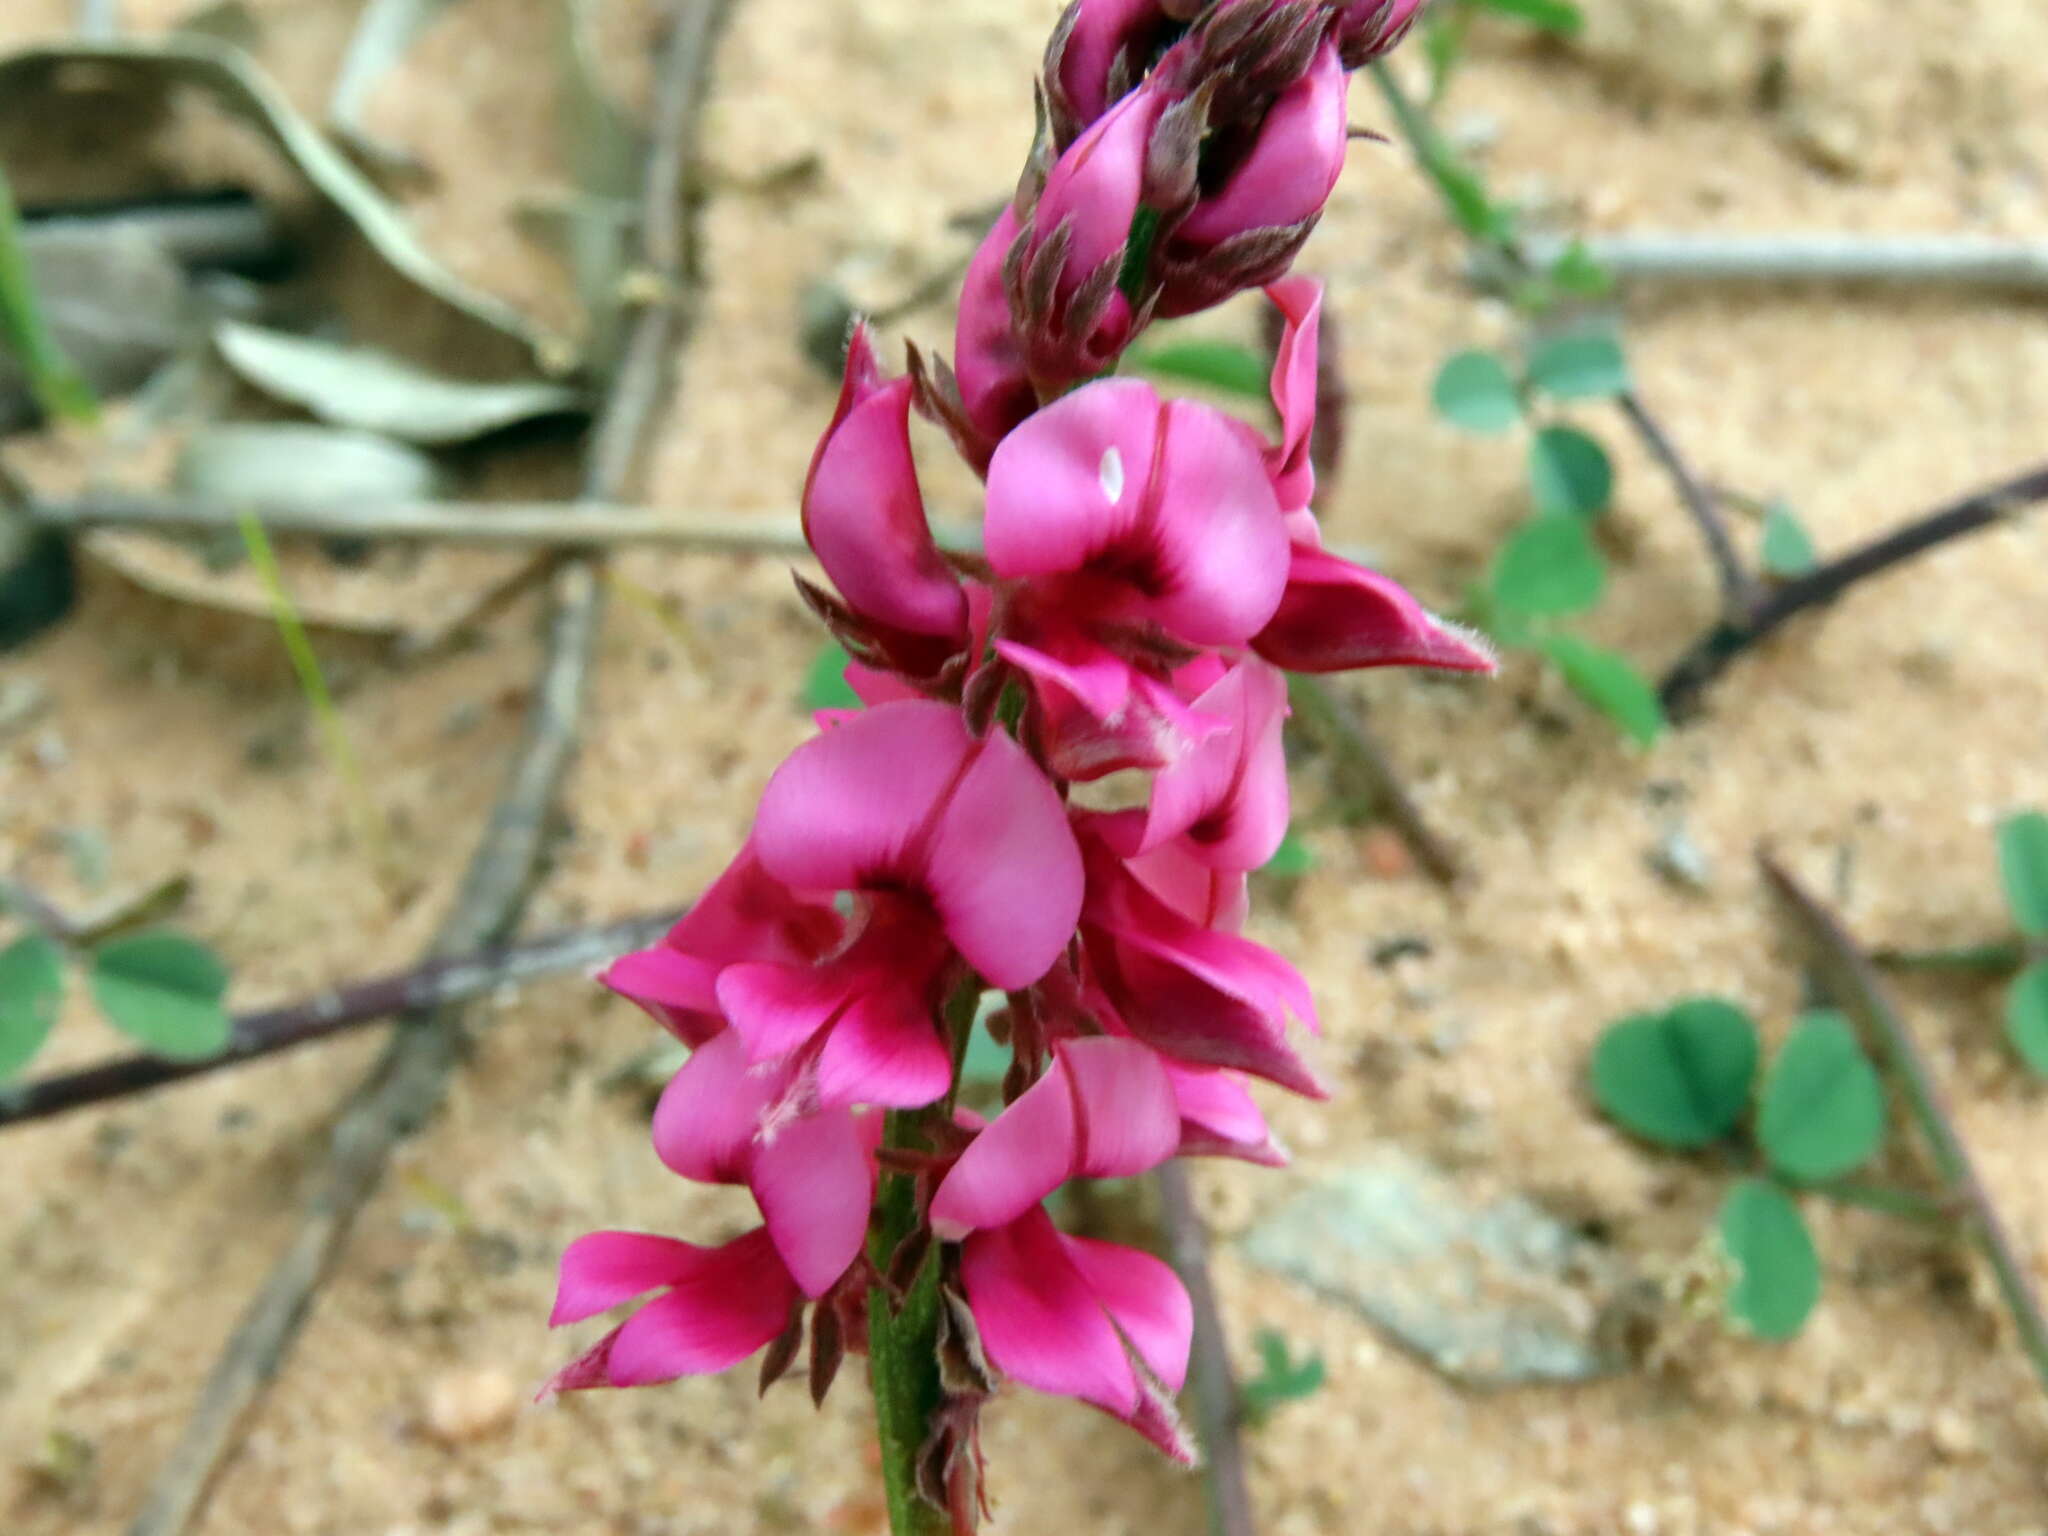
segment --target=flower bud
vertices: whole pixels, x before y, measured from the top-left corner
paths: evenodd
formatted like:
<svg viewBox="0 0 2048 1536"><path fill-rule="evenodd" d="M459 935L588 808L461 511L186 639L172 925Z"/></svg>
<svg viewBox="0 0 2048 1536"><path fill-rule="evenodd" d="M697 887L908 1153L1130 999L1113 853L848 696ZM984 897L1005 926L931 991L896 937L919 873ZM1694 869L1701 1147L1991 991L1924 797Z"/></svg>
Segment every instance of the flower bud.
<svg viewBox="0 0 2048 1536"><path fill-rule="evenodd" d="M1152 269L1162 288L1157 312L1170 318L1203 309L1244 288L1272 282L1283 273L1318 220L1341 171L1346 148L1348 79L1334 43L1324 42L1307 71L1275 99L1215 191L1201 198L1160 243Z"/></svg>
<svg viewBox="0 0 2048 1536"><path fill-rule="evenodd" d="M1345 67L1355 69L1391 50L1406 34L1429 0L1353 0L1340 11L1337 26L1337 38Z"/></svg>
<svg viewBox="0 0 2048 1536"><path fill-rule="evenodd" d="M1172 36L1177 26L1158 0L1072 0L1054 31L1045 56L1044 83L1051 124L1058 147L1065 148L1141 80L1157 52Z"/></svg>
<svg viewBox="0 0 2048 1536"><path fill-rule="evenodd" d="M1117 282L1142 193L1149 144L1166 102L1157 92L1134 90L1094 124L1059 157L1004 258L1002 274L1016 336L1028 374L1042 394L1101 373L1125 346L1136 325L1132 307Z"/></svg>

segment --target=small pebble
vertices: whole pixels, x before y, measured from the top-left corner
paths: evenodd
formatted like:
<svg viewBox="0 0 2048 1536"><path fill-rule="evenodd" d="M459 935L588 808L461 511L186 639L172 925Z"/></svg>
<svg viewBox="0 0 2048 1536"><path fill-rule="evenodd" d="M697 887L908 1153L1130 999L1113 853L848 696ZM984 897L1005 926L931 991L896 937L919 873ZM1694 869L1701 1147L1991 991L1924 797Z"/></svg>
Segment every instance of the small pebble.
<svg viewBox="0 0 2048 1536"><path fill-rule="evenodd" d="M1414 860L1407 845L1398 832L1389 827L1375 826L1365 832L1361 841L1361 852L1366 867L1377 878L1390 880L1404 878L1413 872Z"/></svg>
<svg viewBox="0 0 2048 1536"><path fill-rule="evenodd" d="M472 1443L507 1428L517 1414L521 1402L518 1386L508 1374L496 1368L478 1368L446 1372L430 1383L425 1402L422 1427L430 1438L448 1447Z"/></svg>

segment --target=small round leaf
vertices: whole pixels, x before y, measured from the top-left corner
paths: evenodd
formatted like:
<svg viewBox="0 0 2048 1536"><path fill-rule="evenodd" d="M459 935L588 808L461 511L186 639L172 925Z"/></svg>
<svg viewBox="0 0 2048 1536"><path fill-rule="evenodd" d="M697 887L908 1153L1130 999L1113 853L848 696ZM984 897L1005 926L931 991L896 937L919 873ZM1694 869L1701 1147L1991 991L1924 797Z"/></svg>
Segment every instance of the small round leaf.
<svg viewBox="0 0 2048 1536"><path fill-rule="evenodd" d="M100 947L94 955L89 985L107 1020L153 1053L176 1058L200 1058L218 1053L230 1040L231 1024L222 1002L229 977L225 966L210 948L182 935L157 931L114 940Z"/></svg>
<svg viewBox="0 0 2048 1536"><path fill-rule="evenodd" d="M1782 502L1773 502L1766 511L1760 550L1763 565L1770 574L1782 577L1798 576L1817 565L1817 553L1809 534L1790 506Z"/></svg>
<svg viewBox="0 0 2048 1536"><path fill-rule="evenodd" d="M1608 1027L1595 1047L1591 1068L1593 1094L1604 1113L1629 1132L1665 1146L1690 1149L1706 1145L1732 1132L1747 1106L1758 1055L1757 1032L1745 1012L1724 1000L1706 998L1683 1001L1663 1014L1634 1016Z"/></svg>
<svg viewBox="0 0 2048 1536"><path fill-rule="evenodd" d="M1744 1179L1731 1189L1720 1211L1719 1234L1725 1252L1740 1272L1728 1298L1731 1316L1759 1337L1778 1342L1799 1333L1819 1298L1821 1275L1817 1252L1796 1204L1781 1189L1762 1179Z"/></svg>
<svg viewBox="0 0 2048 1536"><path fill-rule="evenodd" d="M1495 434L1505 431L1521 417L1521 405L1515 386L1505 366L1496 355L1481 351L1463 351L1451 357L1439 371L1431 394L1436 411L1452 424L1474 433Z"/></svg>
<svg viewBox="0 0 2048 1536"><path fill-rule="evenodd" d="M61 951L55 943L39 934L28 934L0 949L0 1080L22 1069L43 1045L55 1023L62 999L63 979Z"/></svg>
<svg viewBox="0 0 2048 1536"><path fill-rule="evenodd" d="M2048 1076L2048 960L2041 960L2025 969L2014 982L2007 998L2006 1022L2008 1038L2027 1065L2037 1073Z"/></svg>
<svg viewBox="0 0 2048 1536"><path fill-rule="evenodd" d="M1532 386L1560 398L1594 398L1621 394L1631 386L1626 360L1618 337L1606 331L1588 331L1557 336L1536 347L1529 357L1528 377Z"/></svg>
<svg viewBox="0 0 2048 1536"><path fill-rule="evenodd" d="M1861 1048L1849 1023L1837 1013L1822 1011L1809 1014L1795 1027L1766 1076L1758 1117L1758 1137L1771 1166L1790 1178L1814 1182L1840 1177L1869 1159L1879 1149L1885 1125L1885 1101L1876 1069Z"/></svg>
<svg viewBox="0 0 2048 1536"><path fill-rule="evenodd" d="M1525 617L1561 617L1582 612L1597 604L1606 582L1606 567L1585 526L1575 518L1537 518L1517 530L1499 552L1493 572L1492 595L1498 606Z"/></svg>
<svg viewBox="0 0 2048 1536"><path fill-rule="evenodd" d="M1611 461L1599 442L1573 427L1553 425L1544 428L1531 439L1527 469L1534 500L1540 512L1585 517L1597 516L1611 505L1615 479Z"/></svg>
<svg viewBox="0 0 2048 1536"><path fill-rule="evenodd" d="M2048 817L2039 812L2028 812L2007 818L1999 827L1997 836L2000 867L2010 909L2020 930L2030 936L2048 936Z"/></svg>

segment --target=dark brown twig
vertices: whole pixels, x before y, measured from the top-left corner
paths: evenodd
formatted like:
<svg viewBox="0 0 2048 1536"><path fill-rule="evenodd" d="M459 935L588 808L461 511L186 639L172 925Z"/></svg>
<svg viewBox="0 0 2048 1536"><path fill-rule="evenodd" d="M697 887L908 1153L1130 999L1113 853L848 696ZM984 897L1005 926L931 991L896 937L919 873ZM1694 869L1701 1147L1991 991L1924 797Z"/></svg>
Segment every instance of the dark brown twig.
<svg viewBox="0 0 2048 1536"><path fill-rule="evenodd" d="M172 1452L152 1483L128 1536L176 1536L188 1529L248 1407L281 1366L316 1291L398 1141L424 1123L439 1106L462 1041L458 1011L445 1008L407 1015L371 1074L344 1107L299 1231L240 1319ZM643 260L665 297L639 313L588 448L583 491L594 502L618 500L668 383L670 359L694 317L695 289L690 279L692 239L685 202L712 53L731 0L679 0L663 51L643 198ZM501 940L515 924L539 867L550 811L571 756L601 615L601 575L593 557L575 556L555 568L545 649L526 727L503 790L432 951L436 956L469 952Z"/></svg>
<svg viewBox="0 0 2048 1536"><path fill-rule="evenodd" d="M1318 677L1296 674L1288 678L1289 695L1298 720L1335 758L1339 779L1347 782L1347 795L1367 801L1391 823L1427 874L1441 885L1454 886L1463 874L1457 851L1434 831L1407 790L1360 711L1340 700L1328 683Z"/></svg>
<svg viewBox="0 0 2048 1536"><path fill-rule="evenodd" d="M2048 499L2048 466L2040 466L2001 484L1969 494L1773 588L1746 613L1725 617L1703 636L1668 670L1658 689L1667 714L1676 718L1692 710L1703 692L1731 662L1798 614L1832 601L1851 586L1954 539L2002 525L2027 506Z"/></svg>
<svg viewBox="0 0 2048 1536"><path fill-rule="evenodd" d="M1644 445L1664 469L1699 533L1720 580L1724 617L1735 618L1750 613L1758 599L1758 583L1738 551L1716 500L1677 448L1671 436L1633 388L1616 397L1618 405Z"/></svg>
<svg viewBox="0 0 2048 1536"><path fill-rule="evenodd" d="M533 978L594 967L625 952L654 942L681 913L672 911L629 918L602 927L566 931L515 945L426 961L410 969L353 982L292 1003L249 1012L235 1019L230 1044L219 1054L199 1060L177 1060L143 1054L115 1057L85 1068L0 1087L0 1130L207 1075L402 1013L442 1007Z"/></svg>
<svg viewBox="0 0 2048 1536"><path fill-rule="evenodd" d="M2022 1256L2018 1253L1977 1173L1931 1069L1906 1024L1887 997L1870 960L1836 916L1799 885L1767 852L1758 855L1765 879L1793 919L1811 956L1815 972L1830 996L1882 1047L1925 1139L1938 1175L1968 1215L1968 1224L1991 1262L1999 1287L2025 1350L2044 1386L2048 1388L2048 1325Z"/></svg>
<svg viewBox="0 0 2048 1536"><path fill-rule="evenodd" d="M1256 1525L1239 1433L1242 1418L1239 1391L1223 1333L1218 1303L1209 1273L1207 1232L1194 1200L1184 1163L1176 1158L1160 1166L1156 1174L1171 1260L1189 1294L1193 1316L1191 1367L1199 1439L1205 1459L1205 1480L1209 1497L1212 1536L1254 1536Z"/></svg>

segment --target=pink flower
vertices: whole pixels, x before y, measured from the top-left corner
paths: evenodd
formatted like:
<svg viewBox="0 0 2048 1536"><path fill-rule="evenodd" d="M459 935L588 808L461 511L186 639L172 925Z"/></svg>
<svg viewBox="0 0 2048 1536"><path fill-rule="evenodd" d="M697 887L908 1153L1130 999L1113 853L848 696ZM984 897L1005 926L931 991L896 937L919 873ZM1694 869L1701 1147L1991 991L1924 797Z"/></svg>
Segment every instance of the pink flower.
<svg viewBox="0 0 2048 1536"><path fill-rule="evenodd" d="M717 975L726 965L746 960L806 964L838 946L844 924L829 901L797 894L773 879L762 867L751 839L724 872L658 944L619 958L598 977L602 984L639 1005L686 1044L700 1046L725 1026L714 991Z"/></svg>
<svg viewBox="0 0 2048 1536"><path fill-rule="evenodd" d="M1327 1097L1327 1089L1286 1038L1289 1015L1318 1028L1312 997L1299 974L1279 955L1235 934L1201 927L1155 895L1092 836L1087 851L1088 899L1080 925L1087 973L1098 1004L1123 1031L1182 1063L1240 1070L1312 1097Z"/></svg>
<svg viewBox="0 0 2048 1536"><path fill-rule="evenodd" d="M801 1295L762 1228L717 1248L705 1248L670 1238L631 1232L598 1232L576 1240L564 1254L550 1326L574 1323L657 1289L663 1293L551 1378L541 1395L602 1386L629 1387L724 1370L778 1338L790 1325Z"/></svg>
<svg viewBox="0 0 2048 1536"><path fill-rule="evenodd" d="M955 1242L972 1230L1005 1225L1032 1208L1068 1179L1129 1177L1147 1171L1173 1155L1179 1140L1179 1112L1168 1071L1154 1051L1133 1040L1100 1037L1056 1043L1053 1062L1041 1077L974 1138L938 1186L928 1213L934 1234Z"/></svg>
<svg viewBox="0 0 2048 1536"><path fill-rule="evenodd" d="M1014 741L997 731L977 740L967 730L957 709L936 702L908 701L883 705L799 747L772 777L761 802L753 841L764 869L794 889L894 894L930 913L945 937L990 986L1015 990L1030 985L1053 964L1071 937L1082 894L1082 867L1058 793Z"/></svg>
<svg viewBox="0 0 2048 1536"><path fill-rule="evenodd" d="M1014 638L996 641L995 652L1030 678L1039 714L1037 723L1049 769L1070 781L1087 781L1124 769L1161 769L1177 761L1196 744L1227 728L1224 720L1193 709L1170 684L1156 678L1081 631L1054 627L1033 645Z"/></svg>
<svg viewBox="0 0 2048 1536"><path fill-rule="evenodd" d="M1334 44L1325 42L1307 71L1278 95L1216 190L1202 197L1165 237L1153 263L1163 283L1157 313L1170 318L1210 307L1242 289L1271 282L1284 273L1317 222L1341 172L1348 138L1348 77Z"/></svg>
<svg viewBox="0 0 2048 1536"><path fill-rule="evenodd" d="M856 324L847 347L843 387L835 414L814 453L802 500L805 538L853 612L879 631L878 642L929 672L965 641L967 605L959 578L939 552L930 534L911 449L908 421L913 383L908 377L883 383L868 326Z"/></svg>
<svg viewBox="0 0 2048 1536"><path fill-rule="evenodd" d="M873 1145L881 1119L833 1106L776 1123L772 1111L788 1090L791 1068L762 1070L749 1065L746 1041L730 1030L699 1048L678 1072L658 1102L653 1122L653 1143L666 1166L693 1182L747 1185L761 1210L769 1237L795 1283L807 1296L821 1296L843 1275L860 1250L875 1185Z"/></svg>
<svg viewBox="0 0 2048 1536"><path fill-rule="evenodd" d="M1281 729L1287 710L1285 680L1277 671L1254 658L1236 664L1189 702L1193 711L1228 724L1197 742L1156 775L1147 807L1098 817L1094 824L1103 841L1126 858L1154 851L1174 838L1184 839L1194 859L1219 868L1246 871L1260 867L1271 858L1288 830L1289 802Z"/></svg>
<svg viewBox="0 0 2048 1536"><path fill-rule="evenodd" d="M1079 1398L1129 1423L1169 1456L1190 1465L1194 1449L1173 1410L1171 1396L1185 1382L1193 1315L1185 1289L1169 1267L1152 1256L1113 1244L1060 1234L1042 1209L1035 1207L1007 1225L973 1232L962 1247L960 1273L986 1358L1008 1377L1037 1390Z"/></svg>
<svg viewBox="0 0 2048 1536"><path fill-rule="evenodd" d="M1345 67L1354 69L1387 52L1401 41L1425 7L1429 0L1352 0L1340 13L1337 33Z"/></svg>
<svg viewBox="0 0 2048 1536"><path fill-rule="evenodd" d="M1221 411L1191 400L1162 401L1149 383L1114 377L1085 385L1038 412L1003 440L989 467L984 537L987 559L1000 577L1031 580L1039 607L1068 612L1078 628L1110 623L1155 624L1181 642L1197 646L1241 644L1270 620L1286 580L1287 536L1258 447L1242 425Z"/></svg>

